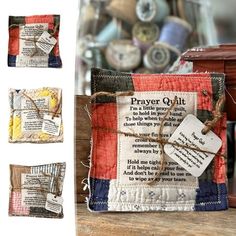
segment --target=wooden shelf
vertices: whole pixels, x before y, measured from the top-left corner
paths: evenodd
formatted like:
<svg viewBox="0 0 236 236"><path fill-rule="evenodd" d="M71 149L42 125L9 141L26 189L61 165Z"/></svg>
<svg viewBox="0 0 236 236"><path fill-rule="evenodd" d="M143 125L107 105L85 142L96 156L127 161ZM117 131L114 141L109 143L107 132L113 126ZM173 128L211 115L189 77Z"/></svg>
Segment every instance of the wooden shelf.
<svg viewBox="0 0 236 236"><path fill-rule="evenodd" d="M77 236L146 236L150 235L167 236L171 235L176 236L182 235L201 236L231 236L236 235L236 209L231 209L227 211L215 212L172 212L150 213L92 213L87 210L85 204L77 204Z"/></svg>

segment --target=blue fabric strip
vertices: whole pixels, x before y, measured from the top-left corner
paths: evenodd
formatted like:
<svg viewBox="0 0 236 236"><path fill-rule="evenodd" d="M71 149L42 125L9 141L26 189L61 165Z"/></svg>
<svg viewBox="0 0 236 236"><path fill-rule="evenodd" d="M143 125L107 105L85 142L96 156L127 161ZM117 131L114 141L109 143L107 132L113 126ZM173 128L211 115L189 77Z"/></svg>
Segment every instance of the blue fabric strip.
<svg viewBox="0 0 236 236"><path fill-rule="evenodd" d="M227 190L226 184L217 184L211 181L200 181L199 184L199 189L197 189L197 194L196 199L195 210L198 211L215 211L224 210L228 209Z"/></svg>
<svg viewBox="0 0 236 236"><path fill-rule="evenodd" d="M10 55L8 55L8 66L11 67L16 67L16 56Z"/></svg>
<svg viewBox="0 0 236 236"><path fill-rule="evenodd" d="M89 206L90 210L95 211L108 211L108 196L109 190L110 180L106 180L96 179L90 178L90 191Z"/></svg>
<svg viewBox="0 0 236 236"><path fill-rule="evenodd" d="M61 68L62 66L62 62L60 57L59 56L55 56L49 55L48 63L48 67L53 68Z"/></svg>

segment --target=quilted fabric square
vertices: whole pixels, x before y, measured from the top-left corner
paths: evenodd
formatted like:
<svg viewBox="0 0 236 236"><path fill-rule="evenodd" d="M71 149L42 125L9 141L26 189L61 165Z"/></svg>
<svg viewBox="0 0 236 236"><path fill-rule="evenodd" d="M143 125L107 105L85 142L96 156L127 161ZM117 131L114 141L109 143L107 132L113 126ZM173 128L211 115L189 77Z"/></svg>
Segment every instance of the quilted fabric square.
<svg viewBox="0 0 236 236"><path fill-rule="evenodd" d="M9 89L9 100L11 112L10 116L9 129L9 143L22 143L26 142L31 143L42 143L63 142L63 134L62 111L62 90L58 88L54 88L44 87L45 88L33 89L23 89L19 90L15 89ZM45 132L43 129L43 124L45 121L45 116L50 116L52 125L51 127L51 131L58 129L58 133ZM57 119L61 120L60 124L53 124L53 120Z"/></svg>
<svg viewBox="0 0 236 236"><path fill-rule="evenodd" d="M47 195L50 193L57 197L62 195L63 185L65 175L66 163L53 163L49 164L34 166L28 166L10 165L10 181L11 185L10 188L9 211L9 216L28 216L33 217L56 218L63 218L63 208L61 205L59 213L46 209Z"/></svg>
<svg viewBox="0 0 236 236"><path fill-rule="evenodd" d="M160 122L177 96L177 105L165 121L162 135L164 139L168 139L188 114L193 114L203 122L212 119L215 106L220 97L224 95L224 74L197 74L199 73L178 75L170 74L155 74L151 75L139 74L130 74L98 69L92 69L92 93L95 97L92 102L92 127L91 158L89 178L89 184L90 194L88 202L88 206L91 211L211 211L227 209L226 167L224 159L218 154L226 154L226 117L224 113L212 131L222 140L223 144L219 152L201 176L197 178L193 176L172 159L165 154L165 167L157 182L154 177L160 168L160 156L161 152L160 145L137 137L139 135L156 138L160 127ZM132 92L129 96L120 96L118 94ZM115 94L115 96L107 96L106 93ZM127 133L131 133L137 136L131 136Z"/></svg>
<svg viewBox="0 0 236 236"><path fill-rule="evenodd" d="M36 15L32 16L9 16L9 35L8 58L8 67L41 67L62 68L62 63L59 51L59 39L60 19L60 15ZM50 36L51 37L55 38L56 42L55 45L52 45L52 50L47 52L38 47L37 42L40 41L43 47L51 46ZM49 33L49 41L41 39L40 40L40 36L45 32Z"/></svg>

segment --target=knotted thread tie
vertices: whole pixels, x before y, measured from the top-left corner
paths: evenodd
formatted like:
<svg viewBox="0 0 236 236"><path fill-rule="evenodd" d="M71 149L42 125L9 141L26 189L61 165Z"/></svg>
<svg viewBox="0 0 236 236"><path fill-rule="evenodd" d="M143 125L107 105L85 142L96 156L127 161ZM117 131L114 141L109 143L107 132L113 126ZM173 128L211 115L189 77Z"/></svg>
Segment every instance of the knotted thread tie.
<svg viewBox="0 0 236 236"><path fill-rule="evenodd" d="M56 197L61 195L61 189L60 184L61 186L60 176L61 172L61 168L60 167L58 173L56 176L50 175L52 174L47 174L43 172L41 172L39 173L46 177L53 178L53 182L55 186L55 191L53 191L53 192L43 187L43 185L40 179L38 178L32 178L32 180L37 181L39 183L39 187L24 187L24 184L19 187L13 187L14 185L11 178L11 189L14 190L29 190L36 191L42 193L46 200L47 196L47 194L50 193L54 194L55 198ZM57 166L62 166L58 164L57 164Z"/></svg>
<svg viewBox="0 0 236 236"><path fill-rule="evenodd" d="M52 46L56 46L55 45L44 41L40 41L35 38L40 36L38 36L33 35L35 36L31 36L34 38L32 39L30 38L16 37L11 36L9 37L14 38L30 42L33 42L34 44L34 52L29 56L31 57L35 56L38 51L38 48L36 44L38 41L38 43ZM59 27L59 24L56 24L52 33L48 33L50 34L50 38L54 36L56 33ZM9 29L16 27L25 26L25 24L11 24L9 27ZM37 31L40 32L42 31Z"/></svg>
<svg viewBox="0 0 236 236"><path fill-rule="evenodd" d="M92 126L92 129L96 129L117 134L121 134L126 136L138 138L145 141L154 142L160 144L161 151L160 162L160 166L159 171L155 173L154 179L147 184L152 184L157 181L161 174L165 169L165 159L164 146L167 144L185 149L213 155L216 156L220 156L223 160L227 159L225 155L212 152L198 148L185 145L177 143L169 142L169 141L162 138L163 134L164 124L171 111L173 110L177 102L177 96L175 96L174 100L171 106L170 106L161 120L158 134L158 138L154 138L150 136L146 136L138 134L127 132L125 132L108 128L100 127L96 127ZM221 112L225 101L225 96L221 96L217 102L215 108L213 112L213 120L211 121L207 121L205 122L205 126L202 131L203 134L207 134L210 130L214 128L218 122L222 117L223 116ZM101 96L116 97L129 96L133 96L135 92L131 91L120 93L116 94L116 93L105 92L101 91L101 92L94 93L91 97L92 101L98 97Z"/></svg>
<svg viewBox="0 0 236 236"><path fill-rule="evenodd" d="M12 112L19 111L36 111L37 113L37 115L39 119L44 119L41 116L40 112L45 112L54 114L52 116L52 118L53 120L56 116L61 114L61 112L58 112L61 107L62 100L62 96L60 96L60 99L58 103L57 107L55 111L46 110L42 109L39 109L35 102L31 97L24 93L21 94L28 99L32 104L34 108L30 109L29 108L21 109L14 109L13 107Z"/></svg>

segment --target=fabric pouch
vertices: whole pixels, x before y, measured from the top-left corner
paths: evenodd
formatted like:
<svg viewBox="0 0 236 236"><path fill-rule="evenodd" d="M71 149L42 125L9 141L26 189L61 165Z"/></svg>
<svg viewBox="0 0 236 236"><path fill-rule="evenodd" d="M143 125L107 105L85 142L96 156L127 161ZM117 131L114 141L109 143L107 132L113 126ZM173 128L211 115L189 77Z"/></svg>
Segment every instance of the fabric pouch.
<svg viewBox="0 0 236 236"><path fill-rule="evenodd" d="M42 67L61 68L62 64L59 51L59 43L60 15L36 15L32 16L9 16L9 36L8 59L8 67Z"/></svg>
<svg viewBox="0 0 236 236"><path fill-rule="evenodd" d="M11 112L10 116L9 133L9 143L15 143L17 142L22 143L26 142L33 143L42 143L63 142L63 134L62 111L62 90L58 88L54 88L44 87L45 88L33 89L23 89L19 90L15 89L9 89L9 99Z"/></svg>
<svg viewBox="0 0 236 236"><path fill-rule="evenodd" d="M56 218L63 218L63 202L61 197L63 188L63 183L65 174L66 164L64 163L52 163L54 164L49 164L34 166L30 166L10 165L10 180L11 186L9 205L9 216L29 216L33 217Z"/></svg>
<svg viewBox="0 0 236 236"><path fill-rule="evenodd" d="M162 150L159 144L144 138L154 139L158 137L161 121L175 100L176 106L165 119L162 136L163 140L168 140L187 115L192 114L204 123L213 119L215 107L224 94L224 74L195 73L179 75L169 74L154 74L150 75L140 74L130 74L92 68L92 127L91 158L89 178L89 185L90 193L88 201L88 208L92 211L209 211L223 210L228 209L226 181L226 164L224 156L226 152L226 116L223 112L221 117L216 123L212 131L221 139L223 145L200 177L195 177L176 162L164 152L165 167L158 179L154 179L160 168Z"/></svg>

